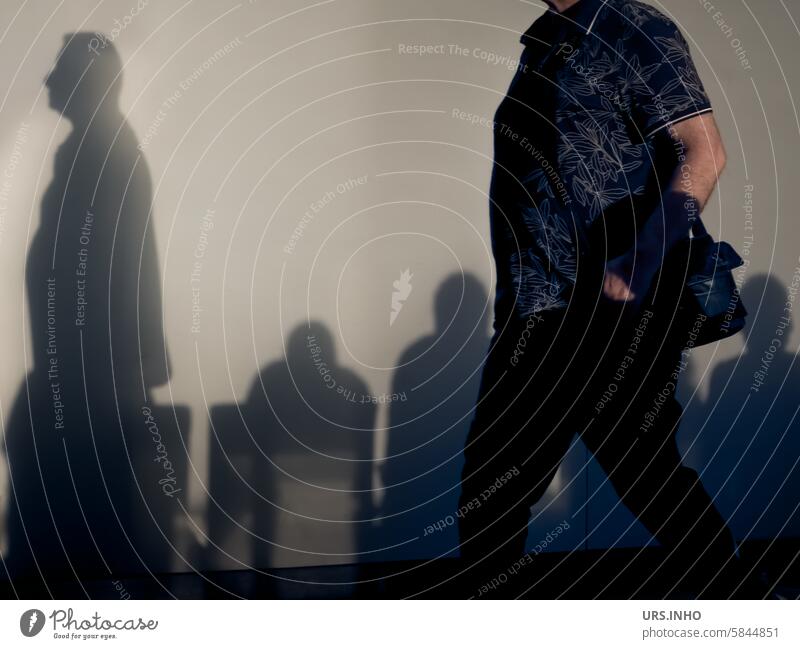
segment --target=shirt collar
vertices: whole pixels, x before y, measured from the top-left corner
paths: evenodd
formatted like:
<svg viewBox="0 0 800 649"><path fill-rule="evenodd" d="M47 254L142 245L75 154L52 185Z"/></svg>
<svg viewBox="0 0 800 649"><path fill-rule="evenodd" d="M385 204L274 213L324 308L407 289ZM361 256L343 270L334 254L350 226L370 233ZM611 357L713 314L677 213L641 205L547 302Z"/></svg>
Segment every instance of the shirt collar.
<svg viewBox="0 0 800 649"><path fill-rule="evenodd" d="M554 29L563 29L569 32L577 32L583 34L591 33L600 12L609 0L577 0L579 1L560 13L551 8L536 20L520 39L523 44L527 45L533 42L545 42L550 43L555 35Z"/></svg>

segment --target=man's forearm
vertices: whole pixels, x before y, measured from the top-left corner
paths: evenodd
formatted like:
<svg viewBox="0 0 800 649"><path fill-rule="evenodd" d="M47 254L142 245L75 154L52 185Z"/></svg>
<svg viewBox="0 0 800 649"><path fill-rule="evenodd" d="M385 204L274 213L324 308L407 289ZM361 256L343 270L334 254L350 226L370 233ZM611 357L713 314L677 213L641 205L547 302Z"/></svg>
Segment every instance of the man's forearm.
<svg viewBox="0 0 800 649"><path fill-rule="evenodd" d="M671 127L669 133L673 141L665 146L680 144L682 153L672 178L661 198L659 206L643 225L637 237L635 248L607 263L603 290L607 297L613 300L638 300L644 296L665 255L679 240L687 235L694 219L698 218L715 187L719 176L725 165L725 151L711 112L685 120Z"/></svg>
<svg viewBox="0 0 800 649"><path fill-rule="evenodd" d="M686 236L695 219L699 216L713 192L725 163L725 152L713 118L709 116L699 117L677 125L671 129L670 134L674 142L682 145L683 154L658 207L643 226L637 239L637 247L640 252L652 255L667 251L678 241Z"/></svg>

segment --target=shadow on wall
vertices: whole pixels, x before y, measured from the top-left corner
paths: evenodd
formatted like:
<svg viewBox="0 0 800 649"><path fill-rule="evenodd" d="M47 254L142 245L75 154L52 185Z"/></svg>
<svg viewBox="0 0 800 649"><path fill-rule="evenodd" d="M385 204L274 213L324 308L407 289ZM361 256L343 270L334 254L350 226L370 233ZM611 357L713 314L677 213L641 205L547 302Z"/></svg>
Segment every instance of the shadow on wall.
<svg viewBox="0 0 800 649"><path fill-rule="evenodd" d="M385 492L380 514L376 547L385 549L376 557L384 559L415 559L457 555L458 537L455 516L458 506L463 447L474 411L483 363L490 342L487 329L491 307L485 288L474 275L452 274L442 283L435 296L435 330L412 344L399 358L393 381L388 450L381 469L382 482Z"/></svg>
<svg viewBox="0 0 800 649"><path fill-rule="evenodd" d="M355 373L337 364L333 337L324 325L314 322L294 328L288 339L285 359L267 366L255 377L245 403L212 408L209 504L209 567L220 569L353 563L366 560L373 517L372 467L374 443L375 406L368 398L368 387Z"/></svg>
<svg viewBox="0 0 800 649"><path fill-rule="evenodd" d="M46 81L51 107L71 122L72 132L56 152L54 177L41 203L41 220L27 254L25 286L30 315L33 367L20 389L8 421L6 443L10 488L8 524L9 573L43 578L105 576L109 573L168 570L171 552L163 537L175 539L175 521L179 517L186 456L179 431L188 431L188 410L154 406L149 391L168 380L169 369L162 327L159 271L153 232L149 225L151 186L146 163L137 150L137 140L118 107L122 63L111 42L90 52L91 34L68 34L55 66Z"/></svg>
<svg viewBox="0 0 800 649"><path fill-rule="evenodd" d="M787 288L774 276L758 275L749 279L742 288L742 299L750 313L745 331L746 345L740 356L717 366L711 375L708 399L693 410L694 430L701 431L692 450L693 464L707 467L702 476L705 485L728 520L737 539L766 539L778 536L800 536L800 518L798 514L797 495L800 491L800 444L798 410L800 406L800 366L789 345L792 330L791 313L784 310L787 300Z"/></svg>
<svg viewBox="0 0 800 649"><path fill-rule="evenodd" d="M27 253L25 290L30 317L33 366L22 384L7 421L4 450L9 470L9 503L4 527L9 549L4 558L9 576L47 581L186 569L199 557L186 532L184 505L190 420L188 408L154 405L151 390L169 380L169 362L163 333L159 267L150 216L152 193L149 172L134 135L118 106L122 64L110 40L98 48L95 34L69 34L46 81L51 105L73 128L56 153L53 180L42 198L40 222ZM395 514L379 522L373 481L376 405L367 385L355 374L337 364L331 332L318 322L296 328L289 336L285 359L264 368L255 380L245 403L213 408L209 493L209 541L205 564L219 568L340 563L431 555L456 548L455 526L437 538L403 548L405 537L453 511L458 496L461 448L471 416L487 343L487 292L473 276L447 278L436 295L436 331L417 342L403 355L392 389L408 397L392 404L389 460L381 468L387 491L382 515Z"/></svg>
<svg viewBox="0 0 800 649"><path fill-rule="evenodd" d="M388 454L379 471L386 491L379 511L375 511L373 479L375 407L367 386L357 375L337 364L331 332L321 323L298 326L289 336L285 360L266 366L254 381L245 403L213 408L212 415L209 521L210 552L207 563L211 568L254 568L424 558L457 551L456 526L422 539L424 528L455 512L458 495L462 447L471 418L487 344L487 292L474 276L452 275L443 282L436 295L436 330L416 342L402 355L393 380Z"/></svg>
<svg viewBox="0 0 800 649"><path fill-rule="evenodd" d="M122 64L110 41L98 48L95 34L70 34L47 81L51 107L70 122L73 130L57 150L53 180L42 199L40 223L27 253L25 290L30 318L33 363L7 419L4 449L9 468L8 555L3 557L12 575L52 579L181 569L178 556L190 544L181 529L189 428L189 409L154 405L151 391L169 380L169 363L163 333L159 267L150 219L151 189L148 167L118 106ZM208 567L241 568L427 558L458 553L456 516L463 445L472 417L488 340L490 304L485 287L472 275L453 274L442 283L434 300L435 327L401 354L392 383L387 457L375 468L375 405L365 382L337 363L333 336L320 322L297 327L288 337L286 357L260 370L244 403L219 406L211 411ZM788 344L792 322L785 319L786 289L772 276L751 277L741 291L751 313L743 356L718 366L711 376L708 401L692 405L684 431L700 431L692 449L693 465L705 468L702 478L739 539L800 535L796 496L800 489L797 409L800 402L800 377ZM379 502L372 477L379 473L383 493Z"/></svg>

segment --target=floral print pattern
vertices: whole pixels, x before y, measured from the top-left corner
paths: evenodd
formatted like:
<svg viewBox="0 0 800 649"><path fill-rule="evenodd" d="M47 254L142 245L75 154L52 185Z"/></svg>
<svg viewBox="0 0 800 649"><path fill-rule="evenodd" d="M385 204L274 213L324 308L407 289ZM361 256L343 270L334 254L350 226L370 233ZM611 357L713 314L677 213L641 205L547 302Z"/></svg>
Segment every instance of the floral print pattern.
<svg viewBox="0 0 800 649"><path fill-rule="evenodd" d="M645 193L654 172L656 134L677 121L710 110L710 104L684 38L672 21L654 7L634 0L583 0L578 4L594 18L591 31L585 34L586 23L567 21L560 34L550 34L550 47L538 46L539 52L524 38L526 67L518 70L507 97L498 110L496 124L517 121L509 128L524 133L528 117L525 112L510 105L528 102L539 110L546 105L545 118L553 130L548 139L541 119L534 128L541 135L542 149L551 153L555 175L567 188L568 202L553 189L553 173L547 173L540 162L520 155L496 132L496 168L513 169L515 182L493 178L492 200L500 209L493 209L492 238L498 269L498 301L513 296L515 312L523 318L543 309L565 308L578 272L574 218L582 219L586 228L612 211L613 206ZM551 77L535 65L549 56ZM537 144L536 131L528 139ZM536 29L538 20L526 34ZM540 97L550 94L547 102Z"/></svg>

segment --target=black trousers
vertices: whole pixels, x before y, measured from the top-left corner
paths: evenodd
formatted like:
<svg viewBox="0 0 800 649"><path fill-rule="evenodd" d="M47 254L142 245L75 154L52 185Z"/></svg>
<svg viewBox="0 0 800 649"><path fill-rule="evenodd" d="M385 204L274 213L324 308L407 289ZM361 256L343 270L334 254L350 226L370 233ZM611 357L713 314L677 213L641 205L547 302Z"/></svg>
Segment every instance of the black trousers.
<svg viewBox="0 0 800 649"><path fill-rule="evenodd" d="M505 326L497 322L482 378L478 404L465 447L458 520L462 556L477 585L511 566L524 554L530 510L546 490L577 432L604 470L620 499L671 554L679 571L684 566L687 580L702 587L735 560L735 542L695 471L684 465L676 444L676 434L682 410L673 395L687 359L682 354L688 323L675 322L674 309L643 306L638 311L603 300L598 306L551 311Z"/></svg>

